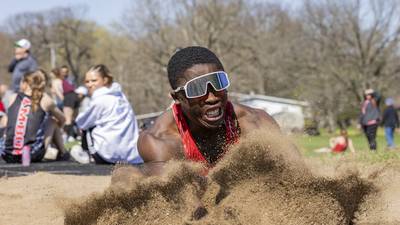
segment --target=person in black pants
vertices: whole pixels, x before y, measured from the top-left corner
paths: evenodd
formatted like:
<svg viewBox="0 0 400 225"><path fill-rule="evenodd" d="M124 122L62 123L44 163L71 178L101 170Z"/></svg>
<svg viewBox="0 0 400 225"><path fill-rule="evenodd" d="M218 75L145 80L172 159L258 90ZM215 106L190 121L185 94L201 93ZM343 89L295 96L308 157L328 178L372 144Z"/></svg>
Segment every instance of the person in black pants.
<svg viewBox="0 0 400 225"><path fill-rule="evenodd" d="M385 101L386 108L384 111L381 124L384 126L385 132L385 136L387 143L387 148L389 149L393 149L395 148L394 139L394 133L397 127L398 129L399 127L399 118L395 108L393 104L394 104L394 100L391 98L387 98Z"/></svg>
<svg viewBox="0 0 400 225"><path fill-rule="evenodd" d="M376 151L377 148L376 137L377 130L379 123L380 114L376 98L375 97L375 91L372 89L367 89L364 94L364 101L362 104L361 110L360 123L363 129L365 134L368 141L370 150L375 151Z"/></svg>

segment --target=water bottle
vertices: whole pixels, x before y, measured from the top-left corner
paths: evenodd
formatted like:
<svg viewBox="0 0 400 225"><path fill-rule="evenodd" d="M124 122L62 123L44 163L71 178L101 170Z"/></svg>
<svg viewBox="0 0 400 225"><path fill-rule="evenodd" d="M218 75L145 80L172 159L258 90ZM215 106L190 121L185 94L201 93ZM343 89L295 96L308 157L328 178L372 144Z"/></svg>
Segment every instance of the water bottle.
<svg viewBox="0 0 400 225"><path fill-rule="evenodd" d="M22 165L25 166L30 166L31 158L30 151L30 149L31 151L30 146L27 145L22 148Z"/></svg>

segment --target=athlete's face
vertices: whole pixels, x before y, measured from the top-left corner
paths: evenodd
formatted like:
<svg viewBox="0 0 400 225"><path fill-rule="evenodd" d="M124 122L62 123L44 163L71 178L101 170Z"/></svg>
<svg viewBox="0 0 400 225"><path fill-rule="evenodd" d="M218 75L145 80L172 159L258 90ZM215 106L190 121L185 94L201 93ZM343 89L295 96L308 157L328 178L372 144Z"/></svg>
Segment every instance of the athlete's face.
<svg viewBox="0 0 400 225"><path fill-rule="evenodd" d="M95 71L90 71L86 73L85 78L85 85L87 88L90 96L91 95L92 95L95 90L102 87L107 86L108 80L107 78L104 78Z"/></svg>
<svg viewBox="0 0 400 225"><path fill-rule="evenodd" d="M185 91L180 91L177 93L170 93L178 103L180 103L182 109L184 113L188 119L188 123L192 123L199 127L204 128L211 129L215 129L219 127L223 124L225 111L225 107L227 102L227 90L219 91L215 91L213 87L209 83L208 86L207 95L201 97L188 99L185 95ZM185 71L181 77L177 80L177 86L183 86L190 80L201 75L214 72L219 71L219 70L215 64L196 64Z"/></svg>

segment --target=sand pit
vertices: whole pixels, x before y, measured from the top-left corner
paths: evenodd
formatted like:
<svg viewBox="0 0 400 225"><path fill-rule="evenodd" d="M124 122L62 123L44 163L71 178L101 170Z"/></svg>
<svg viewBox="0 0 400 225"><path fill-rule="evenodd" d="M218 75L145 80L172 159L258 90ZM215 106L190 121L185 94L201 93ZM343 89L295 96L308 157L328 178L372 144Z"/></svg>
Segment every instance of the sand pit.
<svg viewBox="0 0 400 225"><path fill-rule="evenodd" d="M400 196L393 196L393 186L388 187L383 178L388 168L374 168L368 171L360 170L355 166L342 165L343 168L325 177L322 172L324 166L318 166L320 170L310 171L308 166L293 151L293 146L285 138L278 135L270 138L261 133L246 139L238 146L232 149L218 165L210 171L206 181L197 175L199 168L192 164L180 162L171 162L166 167L168 174L164 177L139 178L130 179L114 177L113 185L103 194L89 198L85 203L72 205L66 212L66 224L208 224L348 224L396 224L400 221L397 215L398 209L386 209L388 201L393 205L398 204ZM387 176L400 178L400 170L393 168Z"/></svg>
<svg viewBox="0 0 400 225"><path fill-rule="evenodd" d="M33 176L4 179L0 179L0 209L8 216L0 218L0 224L66 224L70 225L91 224L211 224L219 225L230 224L366 224L400 224L400 167L395 163L368 165L354 162L350 159L339 160L326 164L309 159L305 162L297 155L293 153L293 146L284 137L276 136L267 139L265 134L256 134L231 150L219 164L210 171L206 179L198 175L199 165L177 161L171 162L166 165L167 174L163 177L138 178L125 173L116 173L112 179L114 183L110 184L110 177L89 177L37 174ZM31 187L38 194L28 193L22 194L27 185ZM74 192L68 191L77 186ZM33 181L36 185L28 185ZM28 219L29 214L35 216ZM100 193L91 195L94 191Z"/></svg>
<svg viewBox="0 0 400 225"><path fill-rule="evenodd" d="M101 193L110 185L110 176L83 176L61 175L55 175L47 173L38 173L33 175L20 177L0 178L0 224L15 225L60 225L64 224L64 207L69 204L72 200L84 199L92 193Z"/></svg>

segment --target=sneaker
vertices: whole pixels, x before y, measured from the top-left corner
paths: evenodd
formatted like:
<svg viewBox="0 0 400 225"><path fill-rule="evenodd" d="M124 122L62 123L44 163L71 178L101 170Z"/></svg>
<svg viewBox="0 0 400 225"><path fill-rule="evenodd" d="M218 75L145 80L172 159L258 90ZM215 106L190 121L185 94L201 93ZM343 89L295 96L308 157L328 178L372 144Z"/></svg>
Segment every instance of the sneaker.
<svg viewBox="0 0 400 225"><path fill-rule="evenodd" d="M58 153L59 152L58 149L55 148L50 146L50 148L49 146L46 150L45 156L44 154L44 159L49 160L56 160Z"/></svg>
<svg viewBox="0 0 400 225"><path fill-rule="evenodd" d="M80 145L74 145L71 149L70 154L73 159L77 162L82 164L86 164L90 163L90 159L89 154L85 151L84 151Z"/></svg>
<svg viewBox="0 0 400 225"><path fill-rule="evenodd" d="M59 151L57 157L56 156L56 161L69 161L70 159L70 153L68 152L63 152Z"/></svg>

